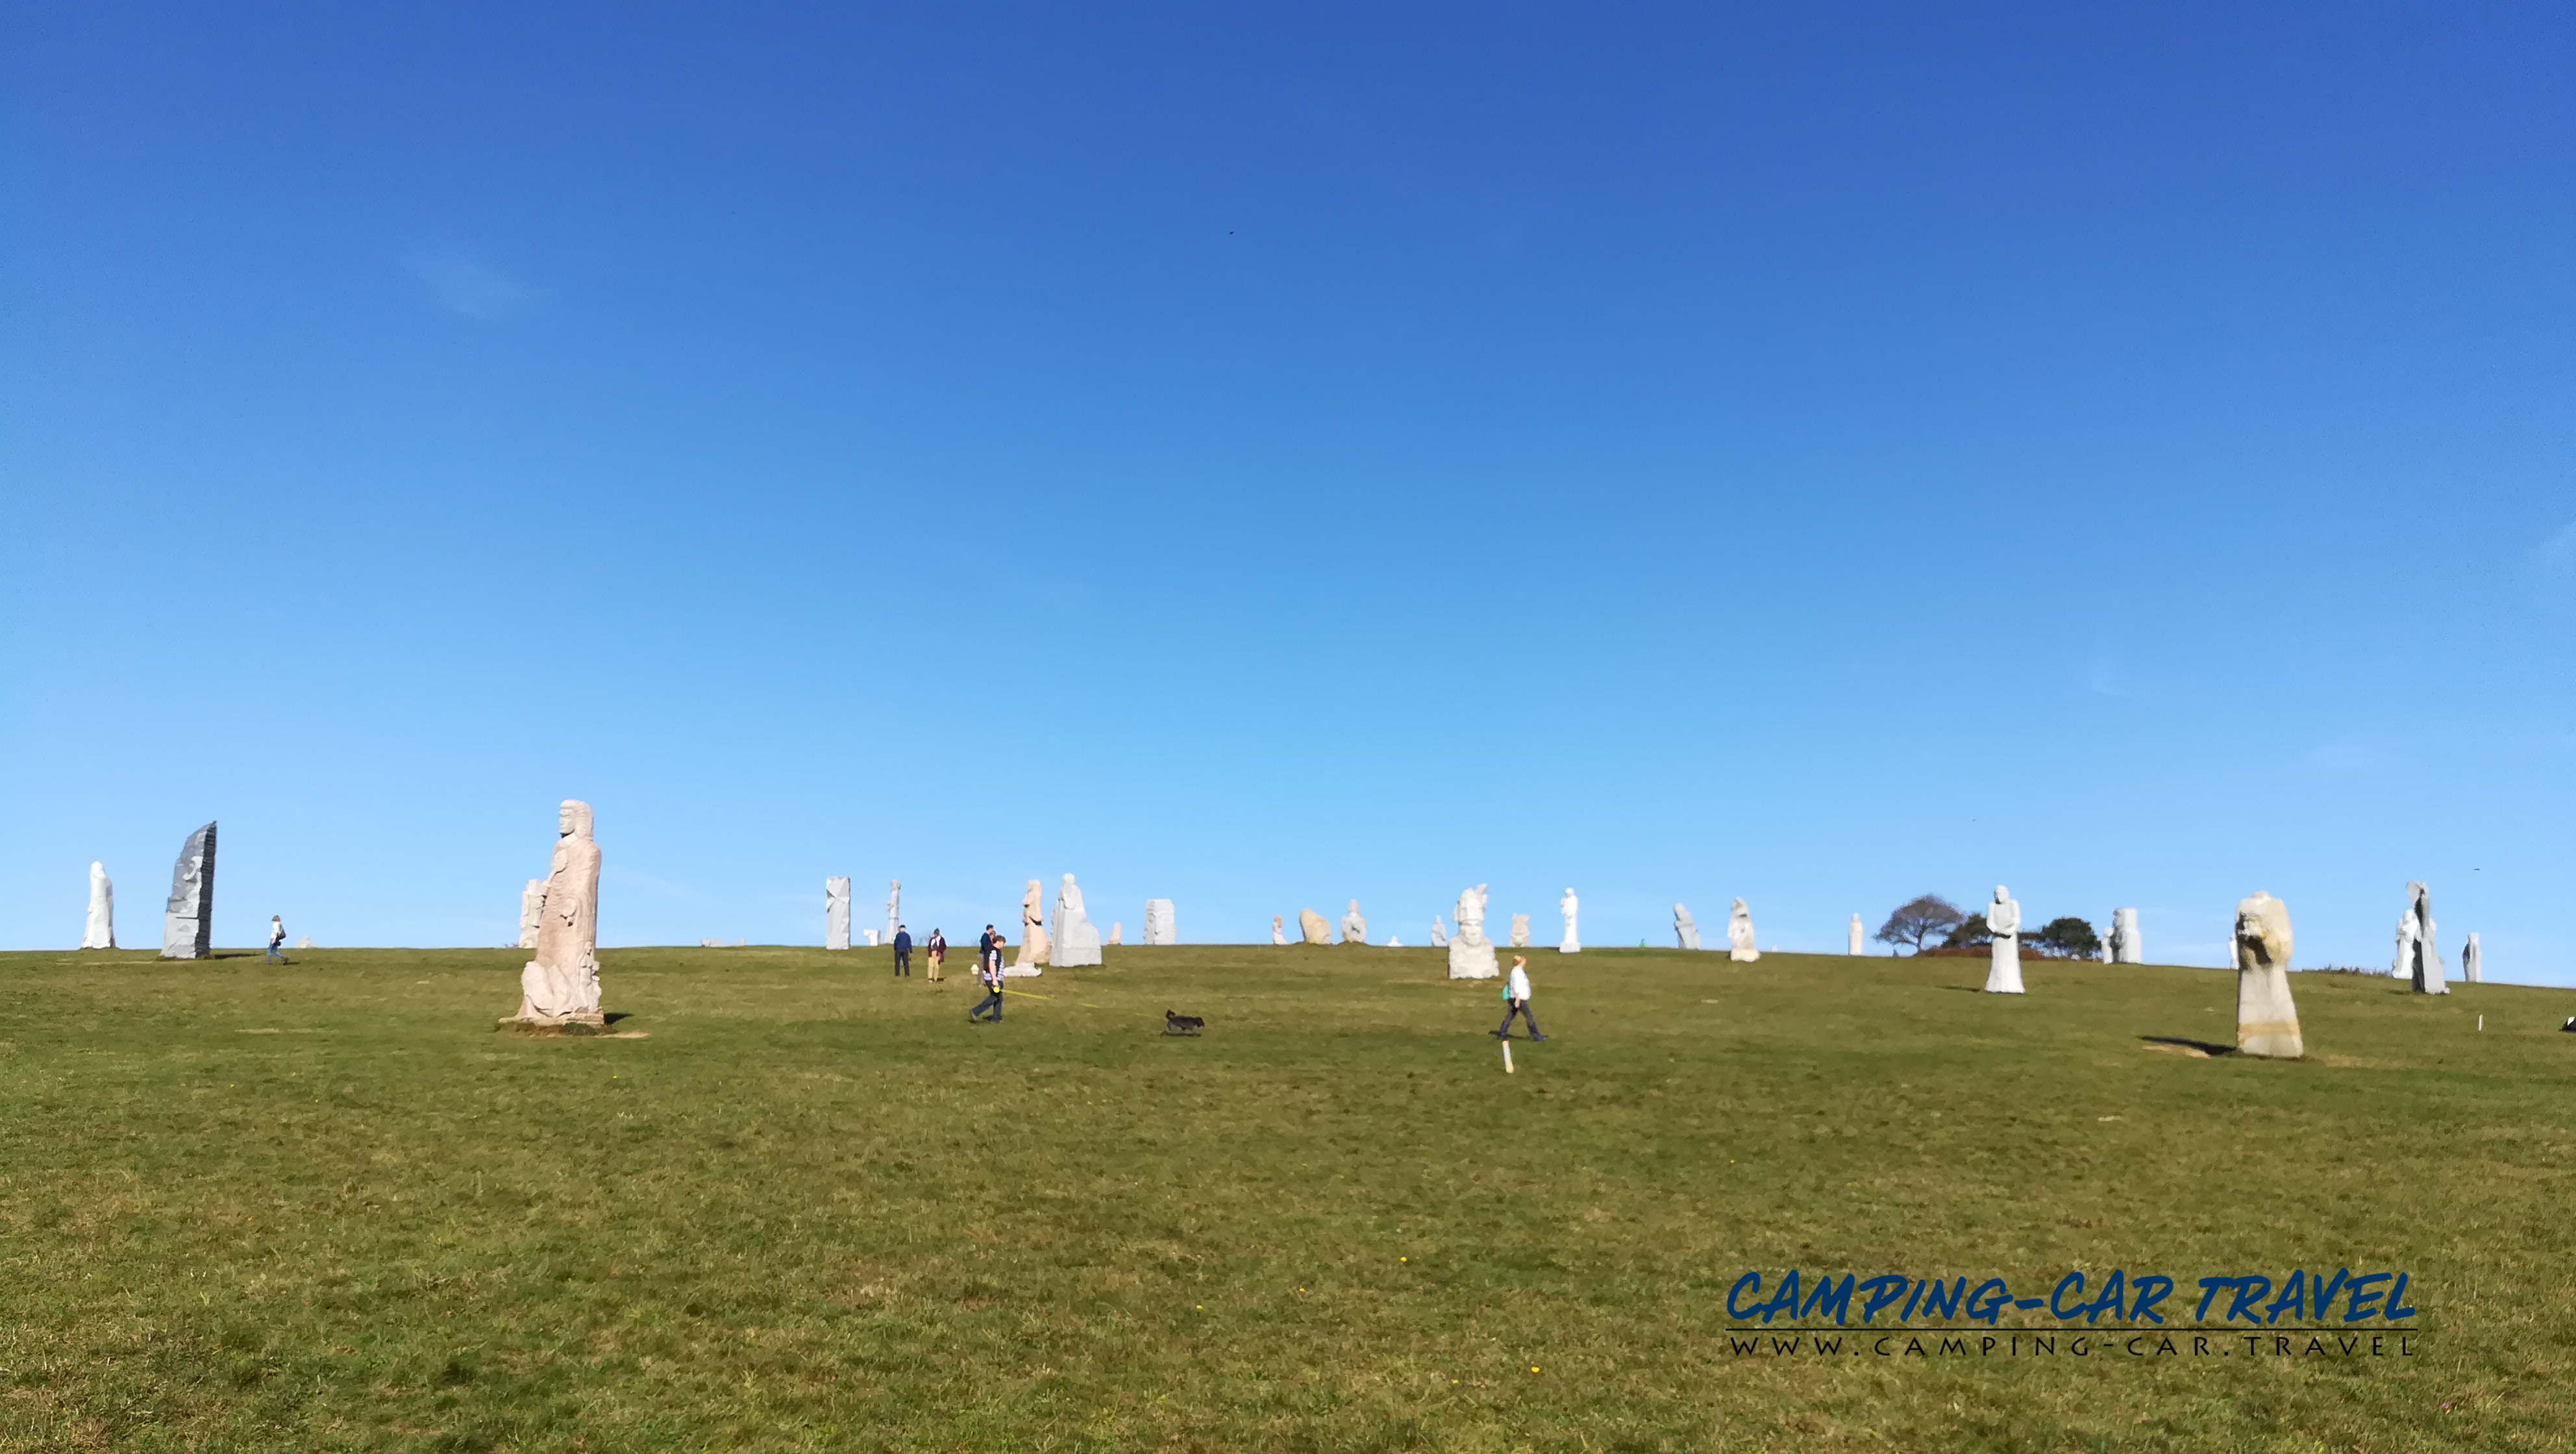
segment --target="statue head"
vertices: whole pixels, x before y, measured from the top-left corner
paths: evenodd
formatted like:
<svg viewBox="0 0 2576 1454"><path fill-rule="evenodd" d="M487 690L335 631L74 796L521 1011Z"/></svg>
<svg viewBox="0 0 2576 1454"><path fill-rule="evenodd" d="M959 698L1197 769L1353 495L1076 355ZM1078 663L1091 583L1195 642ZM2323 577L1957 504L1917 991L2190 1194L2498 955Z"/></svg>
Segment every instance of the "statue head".
<svg viewBox="0 0 2576 1454"><path fill-rule="evenodd" d="M576 800L564 800L559 809L559 836L586 838L592 837L593 811L587 803Z"/></svg>
<svg viewBox="0 0 2576 1454"><path fill-rule="evenodd" d="M1995 890L1992 902L1996 904L2001 904L2007 902L2009 898L2008 889L2002 885L1998 885Z"/></svg>

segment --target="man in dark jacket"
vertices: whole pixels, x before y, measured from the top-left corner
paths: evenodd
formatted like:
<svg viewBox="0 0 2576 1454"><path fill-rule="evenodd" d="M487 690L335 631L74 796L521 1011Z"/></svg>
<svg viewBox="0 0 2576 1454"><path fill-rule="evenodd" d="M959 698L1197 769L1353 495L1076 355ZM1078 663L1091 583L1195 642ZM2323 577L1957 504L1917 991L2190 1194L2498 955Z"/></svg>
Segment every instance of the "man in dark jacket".
<svg viewBox="0 0 2576 1454"><path fill-rule="evenodd" d="M906 928L899 923L893 942L895 973L898 977L909 977L912 946L913 941Z"/></svg>

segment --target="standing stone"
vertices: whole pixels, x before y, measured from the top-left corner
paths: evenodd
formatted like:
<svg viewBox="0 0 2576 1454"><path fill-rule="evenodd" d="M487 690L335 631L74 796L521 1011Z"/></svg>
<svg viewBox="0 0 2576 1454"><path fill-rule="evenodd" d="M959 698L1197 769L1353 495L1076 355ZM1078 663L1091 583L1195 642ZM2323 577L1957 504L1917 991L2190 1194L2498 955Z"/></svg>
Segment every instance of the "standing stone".
<svg viewBox="0 0 2576 1454"><path fill-rule="evenodd" d="M519 949L534 951L536 946L545 896L546 879L528 879L523 887L520 905L519 936Z"/></svg>
<svg viewBox="0 0 2576 1454"><path fill-rule="evenodd" d="M2291 923L2284 904L2261 891L2238 905L2233 937L2238 947L2238 1049L2241 1054L2267 1058L2300 1059L2304 1048L2287 976L2293 948Z"/></svg>
<svg viewBox="0 0 2576 1454"><path fill-rule="evenodd" d="M886 907L886 921L882 943L892 945L900 928L900 881L890 881Z"/></svg>
<svg viewBox="0 0 2576 1454"><path fill-rule="evenodd" d="M1736 962L1754 962L1761 958L1756 944L1755 931L1746 901L1739 897L1732 900L1728 929L1730 960Z"/></svg>
<svg viewBox="0 0 2576 1454"><path fill-rule="evenodd" d="M545 885L535 956L522 969L523 1001L517 1019L524 1024L555 1026L573 1024L603 1028L596 951L596 914L601 855L593 836L593 813L589 804L567 799L559 807L559 833Z"/></svg>
<svg viewBox="0 0 2576 1454"><path fill-rule="evenodd" d="M80 945L82 949L114 949L112 885L101 863L94 861L89 874L90 891L84 932Z"/></svg>
<svg viewBox="0 0 2576 1454"><path fill-rule="evenodd" d="M1112 928L1105 942L1109 945L1123 945L1123 921L1113 921Z"/></svg>
<svg viewBox="0 0 2576 1454"><path fill-rule="evenodd" d="M871 928L862 931L866 947L882 947L878 929ZM714 941L717 945L721 946L721 941Z"/></svg>
<svg viewBox="0 0 2576 1454"><path fill-rule="evenodd" d="M1449 942L1449 934L1439 915L1435 914L1430 934L1430 946L1437 948L1445 948Z"/></svg>
<svg viewBox="0 0 2576 1454"><path fill-rule="evenodd" d="M2392 976L2399 979L2411 979L2414 959L2413 947L2420 932L2411 905L2403 915L2395 928L2395 951L2392 963Z"/></svg>
<svg viewBox="0 0 2576 1454"><path fill-rule="evenodd" d="M1017 960L1004 971L1006 977L1036 977L1050 961L1050 941L1043 919L1041 884L1039 880L1029 880L1024 894L1020 948Z"/></svg>
<svg viewBox="0 0 2576 1454"><path fill-rule="evenodd" d="M189 836L174 868L173 885L166 905L164 943L159 956L166 959L202 959L209 958L217 832L216 824L211 822Z"/></svg>
<svg viewBox="0 0 2576 1454"><path fill-rule="evenodd" d="M2009 897L2007 889L1999 884L1985 914L1992 939L1990 975L1984 987L1987 993L2025 994L2018 952L2018 934L2020 927L2020 905Z"/></svg>
<svg viewBox="0 0 2576 1454"><path fill-rule="evenodd" d="M2409 919L2415 930L2406 942L2409 961L2404 971L2411 980L2416 993L2443 994L2448 992L2444 969L2436 944L2436 925L2431 912L2429 889L2421 882L2410 882L2407 887L2410 898Z"/></svg>
<svg viewBox="0 0 2576 1454"><path fill-rule="evenodd" d="M1328 922L1318 913L1310 909L1301 909L1299 916L1301 931L1301 942L1306 945L1322 946L1331 944L1331 928Z"/></svg>
<svg viewBox="0 0 2576 1454"><path fill-rule="evenodd" d="M1528 914L1513 914L1509 943L1511 947L1518 949L1527 948L1529 944Z"/></svg>
<svg viewBox="0 0 2576 1454"><path fill-rule="evenodd" d="M1864 927L1861 915L1854 913L1848 925L1847 954L1853 956L1864 955Z"/></svg>
<svg viewBox="0 0 2576 1454"><path fill-rule="evenodd" d="M1368 941L1368 930L1366 920L1361 914L1356 898L1348 901L1347 911L1341 923L1341 939L1343 943L1366 945Z"/></svg>
<svg viewBox="0 0 2576 1454"><path fill-rule="evenodd" d="M1483 932L1487 901L1487 885L1479 884L1462 892L1455 906L1454 914L1457 930L1448 943L1448 976L1453 979L1490 979L1498 976L1495 948Z"/></svg>
<svg viewBox="0 0 2576 1454"><path fill-rule="evenodd" d="M1563 937L1558 952L1565 954L1580 953L1578 926L1579 901L1573 889L1568 886L1560 900L1560 908L1564 929Z"/></svg>
<svg viewBox="0 0 2576 1454"><path fill-rule="evenodd" d="M1287 942L1284 934L1282 916L1274 915L1272 929L1272 945L1277 946L1284 946Z"/></svg>
<svg viewBox="0 0 2576 1454"><path fill-rule="evenodd" d="M1697 951L1701 946L1694 919L1685 906L1677 902L1674 906L1674 922L1679 947L1684 950Z"/></svg>
<svg viewBox="0 0 2576 1454"><path fill-rule="evenodd" d="M826 878L826 949L832 951L848 951L852 945L851 918L851 879L843 876Z"/></svg>
<svg viewBox="0 0 2576 1454"><path fill-rule="evenodd" d="M2137 923L2137 911L2133 908L2119 908L2114 911L2108 950L2109 962L2125 964L2144 964L2142 944Z"/></svg>
<svg viewBox="0 0 2576 1454"><path fill-rule="evenodd" d="M2468 933L2462 952L2462 967L2464 981L2471 984L2482 983L2482 958L2478 932Z"/></svg>
<svg viewBox="0 0 2576 1454"><path fill-rule="evenodd" d="M1083 897L1072 873L1063 874L1056 905L1057 935L1050 964L1058 968L1099 966L1102 962L1100 931L1087 920Z"/></svg>
<svg viewBox="0 0 2576 1454"><path fill-rule="evenodd" d="M1146 906L1143 943L1147 945L1172 945L1177 943L1175 914L1173 901L1169 899L1150 899Z"/></svg>

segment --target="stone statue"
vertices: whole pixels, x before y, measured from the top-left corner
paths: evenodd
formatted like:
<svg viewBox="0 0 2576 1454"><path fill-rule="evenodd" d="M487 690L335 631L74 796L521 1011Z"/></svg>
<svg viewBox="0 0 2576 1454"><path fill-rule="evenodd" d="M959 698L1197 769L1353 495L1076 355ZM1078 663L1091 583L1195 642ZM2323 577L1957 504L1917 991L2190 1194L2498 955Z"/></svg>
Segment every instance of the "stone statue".
<svg viewBox="0 0 2576 1454"><path fill-rule="evenodd" d="M1341 943L1366 945L1368 941L1368 928L1365 918L1361 915L1357 899L1348 900L1348 908L1341 924Z"/></svg>
<svg viewBox="0 0 2576 1454"><path fill-rule="evenodd" d="M1121 945L1123 941L1123 921L1113 921L1113 925L1105 943L1109 945Z"/></svg>
<svg viewBox="0 0 2576 1454"><path fill-rule="evenodd" d="M1147 945L1172 945L1177 943L1174 905L1171 899L1150 899L1146 906L1143 943Z"/></svg>
<svg viewBox="0 0 2576 1454"><path fill-rule="evenodd" d="M521 894L518 948L531 951L535 949L545 895L546 880L539 878L526 880Z"/></svg>
<svg viewBox="0 0 2576 1454"><path fill-rule="evenodd" d="M2482 958L2478 932L2468 933L2462 952L2462 968L2464 981L2471 984L2482 983Z"/></svg>
<svg viewBox="0 0 2576 1454"><path fill-rule="evenodd" d="M1272 929L1272 945L1277 946L1284 946L1287 942L1284 935L1282 916L1274 915Z"/></svg>
<svg viewBox="0 0 2576 1454"><path fill-rule="evenodd" d="M2299 1059L2304 1051L2294 1003L2286 976L2293 948L2291 923L2284 904L2261 891L2239 903L2233 936L2238 948L2238 1049L2240 1054L2268 1058Z"/></svg>
<svg viewBox="0 0 2576 1454"><path fill-rule="evenodd" d="M1402 947L1399 936L1391 935L1387 942L1385 947Z"/></svg>
<svg viewBox="0 0 2576 1454"><path fill-rule="evenodd" d="M1035 977L1050 961L1050 941L1043 919L1041 884L1039 880L1029 880L1024 895L1022 921L1022 937L1017 960L1005 970L1006 977Z"/></svg>
<svg viewBox="0 0 2576 1454"><path fill-rule="evenodd" d="M1430 946L1437 948L1445 948L1449 942L1449 933L1443 924L1439 915L1435 914L1430 934Z"/></svg>
<svg viewBox="0 0 2576 1454"><path fill-rule="evenodd" d="M2409 961L2401 972L2412 981L2416 992L2428 994L2448 993L2444 969L2436 944L2436 925L2431 912L2429 889L2421 882L2410 882L2407 887L2410 898L2409 919L2415 930L2408 943Z"/></svg>
<svg viewBox="0 0 2576 1454"><path fill-rule="evenodd" d="M1985 915L1992 938L1990 973L1984 987L1987 993L2025 994L2018 952L2018 934L2020 927L2020 905L2009 897L2007 889L1999 885Z"/></svg>
<svg viewBox="0 0 2576 1454"><path fill-rule="evenodd" d="M2142 947L2137 921L2137 911L2133 908L2119 908L2114 911L2107 955L2110 962L2125 964L2140 964L2144 962Z"/></svg>
<svg viewBox="0 0 2576 1454"><path fill-rule="evenodd" d="M1728 930L1730 960L1736 962L1755 962L1760 956L1756 943L1755 931L1746 901L1739 897L1733 900L1730 912Z"/></svg>
<svg viewBox="0 0 2576 1454"><path fill-rule="evenodd" d="M1059 968L1099 966L1102 962L1100 932L1087 919L1083 897L1072 873L1063 874L1056 904L1057 934L1050 963Z"/></svg>
<svg viewBox="0 0 2576 1454"><path fill-rule="evenodd" d="M1564 927L1563 937L1558 952L1565 954L1580 953L1578 926L1579 901L1573 889L1568 886L1560 900L1560 911Z"/></svg>
<svg viewBox="0 0 2576 1454"><path fill-rule="evenodd" d="M881 943L892 945L901 926L900 915L900 881L890 881L886 907L886 922Z"/></svg>
<svg viewBox="0 0 2576 1454"><path fill-rule="evenodd" d="M82 949L115 949L113 926L112 885L101 863L93 861L89 875L90 891L84 932L80 945Z"/></svg>
<svg viewBox="0 0 2576 1454"><path fill-rule="evenodd" d="M1847 954L1851 956L1862 956L1865 951L1864 927L1862 917L1857 912L1851 916L1848 928Z"/></svg>
<svg viewBox="0 0 2576 1454"><path fill-rule="evenodd" d="M2411 979L2414 960L2414 945L2420 932L2411 905L2403 915L2395 928L2395 952L2392 964L2392 976L2401 979Z"/></svg>
<svg viewBox="0 0 2576 1454"><path fill-rule="evenodd" d="M1301 942L1306 945L1329 945L1331 941L1331 929L1329 923L1318 913L1310 909L1301 909L1299 916L1301 931Z"/></svg>
<svg viewBox="0 0 2576 1454"><path fill-rule="evenodd" d="M848 951L852 945L851 922L851 879L843 876L826 878L826 949L830 951Z"/></svg>
<svg viewBox="0 0 2576 1454"><path fill-rule="evenodd" d="M1689 951L1698 951L1701 946L1694 919L1685 906L1677 902L1674 906L1674 922L1679 948Z"/></svg>
<svg viewBox="0 0 2576 1454"><path fill-rule="evenodd" d="M1480 884L1462 892L1455 905L1454 913L1457 929L1448 942L1448 976L1453 979L1490 979L1499 975L1494 947L1483 931L1487 900L1487 886Z"/></svg>
<svg viewBox="0 0 2576 1454"><path fill-rule="evenodd" d="M1512 917L1512 924L1509 941L1510 947L1517 949L1527 948L1529 944L1528 914L1515 913Z"/></svg>
<svg viewBox="0 0 2576 1454"><path fill-rule="evenodd" d="M189 836L174 867L172 890L166 905L164 941L159 957L167 959L202 959L209 958L217 833L216 824L211 822Z"/></svg>
<svg viewBox="0 0 2576 1454"><path fill-rule="evenodd" d="M569 799L559 807L559 834L545 884L535 956L522 971L523 1001L517 1019L523 1024L554 1026L574 1024L603 1028L596 954L596 915L601 856L593 836L593 813L589 804Z"/></svg>

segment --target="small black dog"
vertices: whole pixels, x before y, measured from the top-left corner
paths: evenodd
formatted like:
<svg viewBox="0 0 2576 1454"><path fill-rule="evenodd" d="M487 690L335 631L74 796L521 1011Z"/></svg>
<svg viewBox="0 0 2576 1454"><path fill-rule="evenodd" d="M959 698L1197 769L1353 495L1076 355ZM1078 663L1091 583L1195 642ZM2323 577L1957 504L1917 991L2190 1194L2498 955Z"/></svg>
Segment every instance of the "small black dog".
<svg viewBox="0 0 2576 1454"><path fill-rule="evenodd" d="M1200 1033L1205 1023L1204 1017L1186 1016L1167 1010L1165 1034L1194 1036Z"/></svg>

